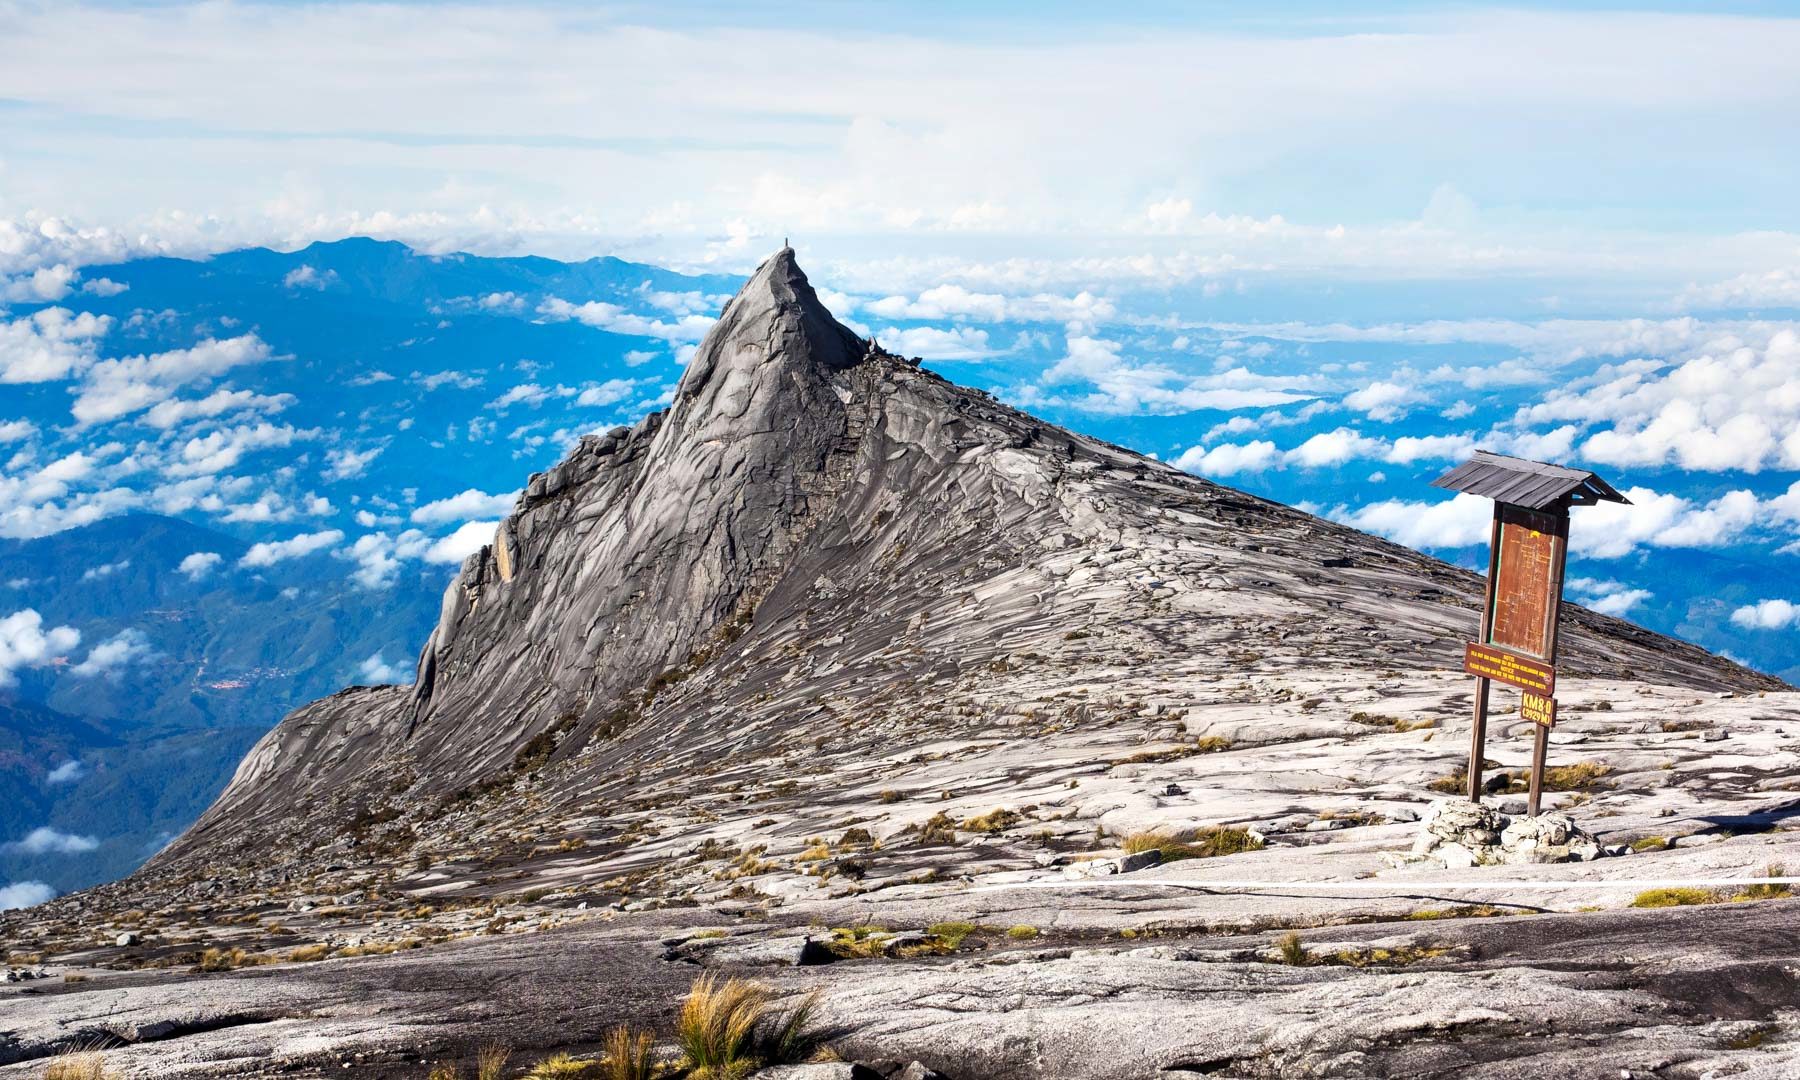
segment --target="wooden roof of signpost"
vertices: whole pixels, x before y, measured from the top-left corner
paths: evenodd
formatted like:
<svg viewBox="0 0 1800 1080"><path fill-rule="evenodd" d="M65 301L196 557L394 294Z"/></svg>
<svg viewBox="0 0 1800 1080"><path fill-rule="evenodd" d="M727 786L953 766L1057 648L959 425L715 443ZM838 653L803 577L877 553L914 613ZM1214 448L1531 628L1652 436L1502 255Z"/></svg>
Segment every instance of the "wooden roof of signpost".
<svg viewBox="0 0 1800 1080"><path fill-rule="evenodd" d="M1537 510L1610 502L1629 504L1630 500L1593 472L1544 463L1477 450L1470 460L1432 481L1433 486L1490 498L1502 502Z"/></svg>

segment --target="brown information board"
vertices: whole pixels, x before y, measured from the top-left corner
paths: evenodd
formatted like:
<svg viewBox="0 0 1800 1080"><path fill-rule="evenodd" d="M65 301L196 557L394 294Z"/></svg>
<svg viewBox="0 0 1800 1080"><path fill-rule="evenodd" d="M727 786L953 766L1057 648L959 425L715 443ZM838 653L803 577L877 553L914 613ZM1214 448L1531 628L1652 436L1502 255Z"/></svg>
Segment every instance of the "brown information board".
<svg viewBox="0 0 1800 1080"><path fill-rule="evenodd" d="M1544 696L1553 695L1555 684L1555 667L1539 659L1496 646L1470 642L1466 644L1464 669L1469 674L1502 682L1526 691Z"/></svg>
<svg viewBox="0 0 1800 1080"><path fill-rule="evenodd" d="M1555 523L1530 520L1540 515L1514 514L1505 515L1500 525L1491 632L1489 638L1492 643L1543 659L1549 659L1557 604L1558 555L1561 538L1554 533Z"/></svg>

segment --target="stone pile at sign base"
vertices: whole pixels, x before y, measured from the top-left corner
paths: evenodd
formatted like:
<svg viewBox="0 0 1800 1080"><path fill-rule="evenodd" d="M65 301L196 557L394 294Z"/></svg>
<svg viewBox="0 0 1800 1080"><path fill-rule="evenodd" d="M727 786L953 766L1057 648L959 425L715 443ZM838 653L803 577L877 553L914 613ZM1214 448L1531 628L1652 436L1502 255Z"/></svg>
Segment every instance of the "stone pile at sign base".
<svg viewBox="0 0 1800 1080"><path fill-rule="evenodd" d="M1493 808L1457 799L1435 799L1421 819L1419 835L1409 853L1387 853L1382 858L1394 867L1432 866L1453 869L1482 865L1506 865L1590 861L1610 853L1595 838L1575 825L1567 815L1554 812L1535 816L1511 816Z"/></svg>

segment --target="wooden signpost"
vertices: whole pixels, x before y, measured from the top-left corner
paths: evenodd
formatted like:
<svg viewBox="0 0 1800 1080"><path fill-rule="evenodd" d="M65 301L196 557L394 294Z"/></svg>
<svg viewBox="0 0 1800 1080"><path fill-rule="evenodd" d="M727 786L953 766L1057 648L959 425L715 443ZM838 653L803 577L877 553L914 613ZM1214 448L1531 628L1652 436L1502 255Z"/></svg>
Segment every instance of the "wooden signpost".
<svg viewBox="0 0 1800 1080"><path fill-rule="evenodd" d="M1433 481L1434 486L1491 498L1495 501L1485 604L1478 639L1465 646L1464 670L1476 678L1472 738L1467 774L1469 799L1480 802L1490 687L1498 681L1521 691L1521 716L1535 725L1528 814L1538 815L1550 728L1555 724L1556 645L1566 560L1570 508L1605 501L1628 503L1626 498L1592 472L1477 451L1471 460Z"/></svg>

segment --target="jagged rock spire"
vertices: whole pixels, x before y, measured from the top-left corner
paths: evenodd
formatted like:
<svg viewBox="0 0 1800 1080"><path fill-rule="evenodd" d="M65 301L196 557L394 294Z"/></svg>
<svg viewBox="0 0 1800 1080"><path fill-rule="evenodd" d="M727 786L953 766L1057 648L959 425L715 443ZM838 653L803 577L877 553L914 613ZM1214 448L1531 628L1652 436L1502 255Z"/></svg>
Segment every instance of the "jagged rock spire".
<svg viewBox="0 0 1800 1080"><path fill-rule="evenodd" d="M718 323L707 335L682 378L677 395L678 404L692 400L709 385L774 359L789 367L831 371L847 367L862 359L867 347L856 334L837 321L821 301L797 263L792 248L784 247L764 261L722 312Z"/></svg>

